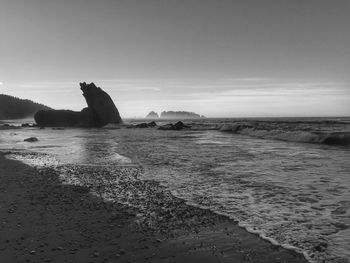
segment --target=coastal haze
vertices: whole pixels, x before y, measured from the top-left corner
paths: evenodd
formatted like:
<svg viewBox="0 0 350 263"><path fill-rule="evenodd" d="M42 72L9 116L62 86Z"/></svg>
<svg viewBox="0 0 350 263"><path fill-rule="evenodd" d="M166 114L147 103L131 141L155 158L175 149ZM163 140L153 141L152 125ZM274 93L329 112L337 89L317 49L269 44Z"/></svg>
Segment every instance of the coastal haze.
<svg viewBox="0 0 350 263"><path fill-rule="evenodd" d="M77 85L81 81L92 82L106 90L115 101L123 117L143 117L151 111L185 110L212 117L348 116L350 111L349 77L350 59L350 34L348 28L350 21L350 3L346 0L327 1L321 0L296 1L276 0L254 1L153 1L92 1L88 0L80 1L1 0L0 17L1 42L0 57L0 92L35 101L57 109L79 110L85 105Z"/></svg>
<svg viewBox="0 0 350 263"><path fill-rule="evenodd" d="M292 263L350 263L350 30L350 0L296 0L175 0L100 0L0 0L0 219L0 262L181 262Z"/></svg>

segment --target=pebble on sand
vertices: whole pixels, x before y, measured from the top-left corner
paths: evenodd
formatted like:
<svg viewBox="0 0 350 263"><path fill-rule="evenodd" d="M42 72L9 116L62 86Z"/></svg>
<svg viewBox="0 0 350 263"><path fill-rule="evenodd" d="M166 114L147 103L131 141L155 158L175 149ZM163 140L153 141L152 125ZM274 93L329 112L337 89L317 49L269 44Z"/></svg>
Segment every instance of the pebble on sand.
<svg viewBox="0 0 350 263"><path fill-rule="evenodd" d="M38 140L38 138L34 137L30 137L23 140L26 142L37 142Z"/></svg>

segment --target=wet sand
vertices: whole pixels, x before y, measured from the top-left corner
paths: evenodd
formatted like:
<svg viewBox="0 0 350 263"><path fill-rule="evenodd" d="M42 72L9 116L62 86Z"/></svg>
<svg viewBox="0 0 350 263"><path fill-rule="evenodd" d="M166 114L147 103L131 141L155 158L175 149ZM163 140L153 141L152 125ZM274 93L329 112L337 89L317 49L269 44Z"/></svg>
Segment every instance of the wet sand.
<svg viewBox="0 0 350 263"><path fill-rule="evenodd" d="M0 257L2 263L9 262L202 262L307 262L302 255L271 244L255 235L250 233L239 227L237 223L223 216L217 215L207 210L192 207L187 205L181 200L173 197L171 202L156 202L162 190L151 192L148 198L155 200L153 210L162 212L162 216L156 215L155 225L147 225L148 219L140 223L139 216L139 211L117 203L106 203L99 198L91 194L88 188L62 184L55 171L48 169L38 170L17 161L7 160L0 152Z"/></svg>

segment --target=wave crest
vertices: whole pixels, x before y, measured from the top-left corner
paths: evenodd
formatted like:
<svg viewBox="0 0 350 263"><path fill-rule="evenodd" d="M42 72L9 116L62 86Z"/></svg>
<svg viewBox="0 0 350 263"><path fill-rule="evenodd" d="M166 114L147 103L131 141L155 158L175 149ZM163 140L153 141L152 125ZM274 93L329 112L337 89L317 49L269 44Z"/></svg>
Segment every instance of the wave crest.
<svg viewBox="0 0 350 263"><path fill-rule="evenodd" d="M350 146L350 132L348 131L327 132L323 131L292 130L288 130L284 128L278 127L278 124L274 127L259 124L251 123L239 123L223 124L218 130L225 132L230 132L262 138L267 139L275 139L279 140L295 142L314 143L326 144L331 145Z"/></svg>

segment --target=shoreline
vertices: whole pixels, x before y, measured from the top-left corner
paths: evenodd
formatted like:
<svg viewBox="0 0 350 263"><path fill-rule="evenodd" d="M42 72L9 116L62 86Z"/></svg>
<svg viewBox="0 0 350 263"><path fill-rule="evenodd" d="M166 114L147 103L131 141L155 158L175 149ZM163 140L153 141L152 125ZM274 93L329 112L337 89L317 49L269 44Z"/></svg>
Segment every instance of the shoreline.
<svg viewBox="0 0 350 263"><path fill-rule="evenodd" d="M274 245L255 234L250 233L230 219L207 210L189 206L184 201L174 197L170 198L164 189L151 187L149 199L155 204L152 210L159 211L154 225L149 225L149 213L144 221L140 220L140 210L117 203L105 202L98 197L91 194L87 187L62 184L56 172L48 168L38 170L18 161L6 159L0 151L0 177L1 199L0 218L2 219L0 241L0 255L3 262L145 262L308 262L302 254ZM165 194L167 198L161 198Z"/></svg>

